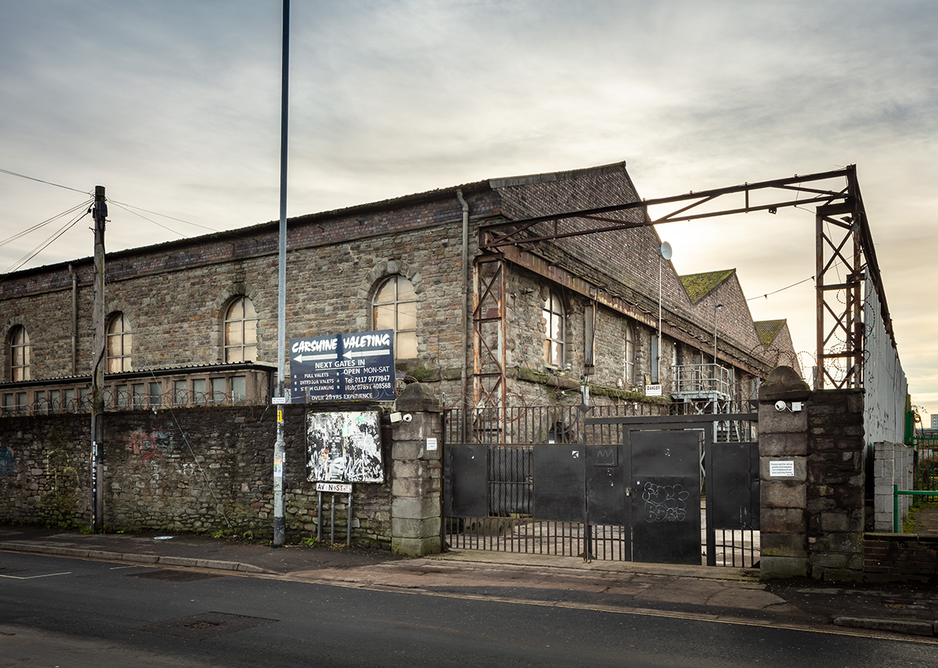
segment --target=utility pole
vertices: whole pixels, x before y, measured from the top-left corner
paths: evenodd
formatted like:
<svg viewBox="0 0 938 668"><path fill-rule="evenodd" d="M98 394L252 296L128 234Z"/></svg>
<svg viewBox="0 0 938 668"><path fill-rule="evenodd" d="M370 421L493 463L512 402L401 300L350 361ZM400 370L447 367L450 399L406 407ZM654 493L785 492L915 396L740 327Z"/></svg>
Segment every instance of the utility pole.
<svg viewBox="0 0 938 668"><path fill-rule="evenodd" d="M103 504L103 494L101 484L102 475L103 401L103 388L106 360L105 307L104 291L105 285L105 255L104 240L107 209L104 186L96 186L94 204L92 209L94 225L93 335L92 388L92 413L91 436L92 443L91 462L91 526L93 533L102 530Z"/></svg>
<svg viewBox="0 0 938 668"><path fill-rule="evenodd" d="M282 404L286 401L284 389L285 379L285 288L287 192L288 122L289 44L289 25L290 5L289 0L283 1L282 71L281 130L280 210L278 270L278 326L277 331L278 349L277 418L277 432L274 450L274 525L273 547L282 547L285 543L285 520L283 494L285 447L283 428L283 411Z"/></svg>

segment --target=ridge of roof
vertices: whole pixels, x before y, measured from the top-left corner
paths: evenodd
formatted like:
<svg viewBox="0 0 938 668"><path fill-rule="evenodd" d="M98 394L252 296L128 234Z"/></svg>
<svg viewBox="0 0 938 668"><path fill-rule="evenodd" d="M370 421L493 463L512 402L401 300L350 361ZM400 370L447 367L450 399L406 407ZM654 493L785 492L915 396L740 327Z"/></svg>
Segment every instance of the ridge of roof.
<svg viewBox="0 0 938 668"><path fill-rule="evenodd" d="M520 176L489 179L488 184L492 189L530 184L577 179L585 176L610 173L618 171L626 172L626 161L621 161L614 163L592 167Z"/></svg>

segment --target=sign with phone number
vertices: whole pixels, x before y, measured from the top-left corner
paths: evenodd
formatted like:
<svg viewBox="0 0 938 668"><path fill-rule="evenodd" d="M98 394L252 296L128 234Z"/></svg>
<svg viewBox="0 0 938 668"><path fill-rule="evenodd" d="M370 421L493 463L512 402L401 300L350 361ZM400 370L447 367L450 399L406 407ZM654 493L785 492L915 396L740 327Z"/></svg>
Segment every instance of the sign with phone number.
<svg viewBox="0 0 938 668"><path fill-rule="evenodd" d="M290 339L291 401L297 403L312 401L355 401L359 400L392 401L396 398L393 350L393 329L368 332Z"/></svg>

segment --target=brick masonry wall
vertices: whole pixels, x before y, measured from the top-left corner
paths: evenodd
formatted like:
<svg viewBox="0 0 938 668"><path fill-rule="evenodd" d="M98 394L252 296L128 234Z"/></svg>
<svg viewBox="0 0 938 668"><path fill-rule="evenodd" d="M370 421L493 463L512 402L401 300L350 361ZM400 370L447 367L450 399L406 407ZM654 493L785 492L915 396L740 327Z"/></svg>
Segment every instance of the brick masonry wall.
<svg viewBox="0 0 938 668"><path fill-rule="evenodd" d="M130 411L107 414L105 421L104 466L104 525L114 528L133 527L172 531L250 531L260 538L273 536L273 487L272 456L276 430L275 413L260 407L216 407L153 412ZM90 520L90 481L89 477L90 417L57 415L53 416L4 418L0 449L0 521L45 524L88 524ZM315 536L319 512L314 484L307 481L304 406L285 406L286 462L284 496L287 535L291 539ZM352 529L353 542L360 545L391 548L390 431L383 430L386 483L354 485ZM344 543L347 512L346 495L336 495L337 540ZM328 533L332 496L324 493L324 530Z"/></svg>
<svg viewBox="0 0 938 668"><path fill-rule="evenodd" d="M893 581L906 579L911 580L932 580L938 577L938 537L911 534L867 533L864 539L864 571L868 580L880 580Z"/></svg>

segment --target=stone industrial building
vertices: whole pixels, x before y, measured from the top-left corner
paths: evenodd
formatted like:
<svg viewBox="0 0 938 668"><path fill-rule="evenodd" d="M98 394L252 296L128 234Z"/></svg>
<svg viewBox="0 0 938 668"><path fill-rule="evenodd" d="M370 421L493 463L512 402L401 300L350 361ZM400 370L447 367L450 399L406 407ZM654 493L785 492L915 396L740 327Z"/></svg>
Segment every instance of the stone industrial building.
<svg viewBox="0 0 938 668"><path fill-rule="evenodd" d="M754 323L734 269L678 277L653 227L627 224L644 222L640 209L614 215L624 224L613 231L489 248L489 224L639 200L623 163L575 171L484 181L291 219L288 228L285 339L393 329L398 385L419 381L423 394L448 407L617 405L666 413L669 399L711 413L735 401L755 399L760 382L779 364L798 366L785 320ZM106 263L107 363L103 449L104 522L110 526L145 526L176 530L237 529L270 534L272 509L271 450L275 425L269 405L277 375L278 224L269 224L108 254ZM0 415L0 520L85 523L89 512L89 476L93 261L84 259L9 274L0 281L0 330L3 334ZM440 545L440 455L426 451L416 422L384 425L386 481L355 486L353 520L354 542L422 553ZM305 406L294 402L285 410L287 528L291 533L316 531L323 509L306 473ZM544 226L527 229L532 239Z"/></svg>
<svg viewBox="0 0 938 668"><path fill-rule="evenodd" d="M663 396L679 400L710 398L741 400L754 398L758 384L778 363L798 366L785 320L754 323L734 269L681 277L659 254L661 242L653 227L639 227L486 251L479 248L479 224L636 200L635 189L623 163L590 169L479 182L289 220L285 339L393 328L397 375L426 382L447 405L575 403L582 383L590 384L592 402L643 401L645 385L661 384ZM278 225L270 224L108 254L106 267L107 353L106 401L108 409L147 409L198 404L267 403L276 361ZM0 323L4 336L0 406L5 414L87 411L90 398L92 261L85 259L18 272L0 281ZM662 315L660 363L658 357L659 266Z"/></svg>

